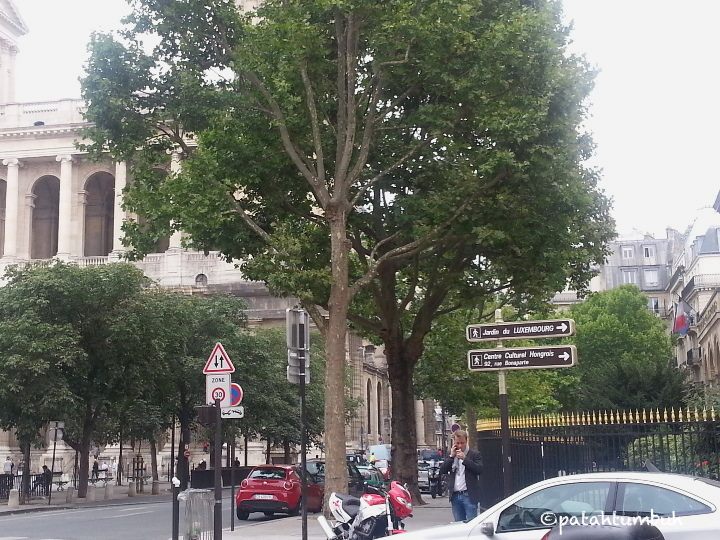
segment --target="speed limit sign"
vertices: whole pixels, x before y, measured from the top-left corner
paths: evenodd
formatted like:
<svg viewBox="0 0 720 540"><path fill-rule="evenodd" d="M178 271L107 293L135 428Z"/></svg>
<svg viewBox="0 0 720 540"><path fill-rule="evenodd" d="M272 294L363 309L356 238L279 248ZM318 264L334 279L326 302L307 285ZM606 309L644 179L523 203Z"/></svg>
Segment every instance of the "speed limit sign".
<svg viewBox="0 0 720 540"><path fill-rule="evenodd" d="M229 407L231 403L231 374L208 374L206 377L206 404L214 404L216 399L219 399L221 407Z"/></svg>

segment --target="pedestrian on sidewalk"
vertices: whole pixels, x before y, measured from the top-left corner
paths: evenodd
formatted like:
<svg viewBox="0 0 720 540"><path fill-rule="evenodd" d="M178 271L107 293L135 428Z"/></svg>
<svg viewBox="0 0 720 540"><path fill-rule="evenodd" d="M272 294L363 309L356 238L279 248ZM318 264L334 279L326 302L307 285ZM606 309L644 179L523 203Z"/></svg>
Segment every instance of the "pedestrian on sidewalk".
<svg viewBox="0 0 720 540"><path fill-rule="evenodd" d="M91 479L97 481L99 478L99 464L97 460L97 458L95 458L92 466Z"/></svg>
<svg viewBox="0 0 720 540"><path fill-rule="evenodd" d="M467 522L477 516L480 493L480 483L479 476L482 471L482 460L479 452L468 448L468 436L465 431L459 430L452 435L454 443L450 454L441 465L439 471L440 475L450 473L448 489L454 520Z"/></svg>
<svg viewBox="0 0 720 540"><path fill-rule="evenodd" d="M7 456L6 460L3 466L3 471L5 475L12 475L13 473L14 464L11 457Z"/></svg>

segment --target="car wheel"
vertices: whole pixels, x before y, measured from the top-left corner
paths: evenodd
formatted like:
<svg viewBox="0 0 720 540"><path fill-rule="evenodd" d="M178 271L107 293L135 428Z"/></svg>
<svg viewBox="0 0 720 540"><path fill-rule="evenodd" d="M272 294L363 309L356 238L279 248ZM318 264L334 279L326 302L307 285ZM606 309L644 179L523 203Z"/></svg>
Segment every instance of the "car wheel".
<svg viewBox="0 0 720 540"><path fill-rule="evenodd" d="M274 511L267 511L263 512L265 516L270 517L274 515Z"/></svg>
<svg viewBox="0 0 720 540"><path fill-rule="evenodd" d="M300 499L296 508L290 510L289 515L294 516L298 516L300 513L302 509L302 505L303 503L302 499Z"/></svg>
<svg viewBox="0 0 720 540"><path fill-rule="evenodd" d="M245 511L242 511L238 509L237 512L237 516L239 520L248 520L249 516L249 512Z"/></svg>

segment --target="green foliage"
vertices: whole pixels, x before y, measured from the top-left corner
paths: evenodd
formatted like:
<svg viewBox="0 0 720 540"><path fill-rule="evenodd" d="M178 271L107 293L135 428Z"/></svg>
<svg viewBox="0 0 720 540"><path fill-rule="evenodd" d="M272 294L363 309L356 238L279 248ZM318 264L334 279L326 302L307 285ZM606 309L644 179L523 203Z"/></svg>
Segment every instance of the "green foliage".
<svg viewBox="0 0 720 540"><path fill-rule="evenodd" d="M590 295L585 302L573 307L571 314L576 322L577 334L572 341L577 345L579 361L577 367L573 368L579 379L576 394L563 404L572 409L632 409L676 407L684 403L685 377L674 364L670 338L663 323L647 309L647 298L635 286L623 286L609 291Z"/></svg>
<svg viewBox="0 0 720 540"><path fill-rule="evenodd" d="M82 92L88 103L90 150L130 161L133 179L125 198L128 209L147 217L146 224L130 223L125 229L135 257L144 254L156 239L178 228L188 232L199 249L219 249L227 259L239 260L247 278L266 282L274 294L295 296L309 307L336 307L341 314L351 301L350 320L359 331L385 344L393 387L411 389L412 373L435 316L494 300L497 294L523 309L568 284L582 290L591 275L592 264L604 261L606 241L613 235L608 202L598 187L597 173L582 164L592 151L592 141L580 130L593 75L583 60L569 53L557 2L513 0L325 0L318 2L267 0L256 14L236 14L231 0L133 0L134 11L123 34L94 36ZM183 174L166 176L163 164L171 147L184 157ZM414 455L414 441L398 428L393 440L408 447L401 455ZM158 43L150 53L143 52L141 42L149 35ZM332 368L345 358L334 350L327 364ZM394 403L409 414L412 400ZM344 284L346 256L349 260L350 285ZM327 340L337 346L341 339L329 331ZM340 380L328 380L328 387L341 388Z"/></svg>

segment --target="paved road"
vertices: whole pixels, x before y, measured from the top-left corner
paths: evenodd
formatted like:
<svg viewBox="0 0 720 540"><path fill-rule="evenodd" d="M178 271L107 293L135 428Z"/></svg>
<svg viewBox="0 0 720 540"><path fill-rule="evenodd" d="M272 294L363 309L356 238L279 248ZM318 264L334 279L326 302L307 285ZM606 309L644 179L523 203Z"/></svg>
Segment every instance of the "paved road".
<svg viewBox="0 0 720 540"><path fill-rule="evenodd" d="M0 540L168 540L171 535L171 505L168 497L162 500L130 504L114 504L110 506L88 507L0 516ZM267 517L256 513L247 521L235 521L236 531L223 533L226 540L254 538L265 540L300 538L301 521L299 517L293 518L282 516ZM450 517L449 505L416 508L415 517L407 520L408 531L448 522ZM314 515L310 514L308 518L310 540L320 539L322 534ZM225 491L223 506L224 527L230 527L229 502L229 492ZM181 504L181 535L184 508Z"/></svg>

